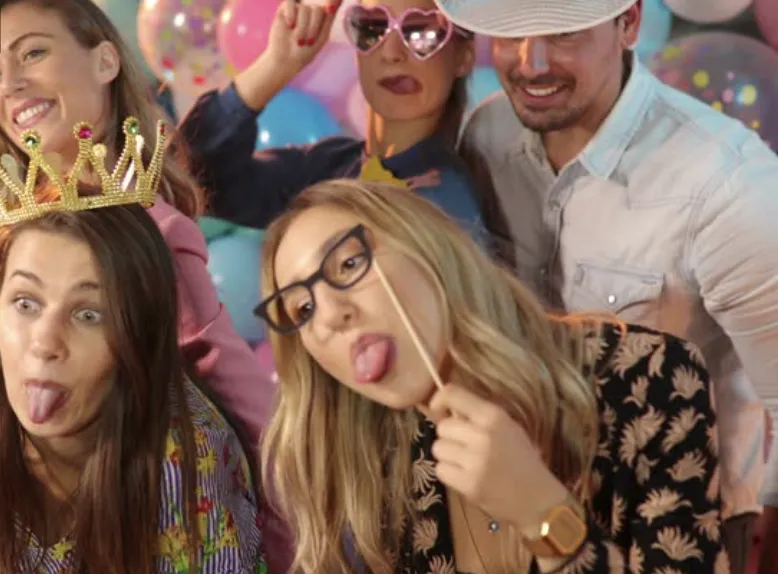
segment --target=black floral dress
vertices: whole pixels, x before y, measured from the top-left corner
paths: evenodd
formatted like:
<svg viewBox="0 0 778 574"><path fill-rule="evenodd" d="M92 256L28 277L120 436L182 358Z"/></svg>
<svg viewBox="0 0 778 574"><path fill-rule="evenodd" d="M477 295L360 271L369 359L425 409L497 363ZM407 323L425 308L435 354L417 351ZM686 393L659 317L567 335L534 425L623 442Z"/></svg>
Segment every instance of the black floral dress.
<svg viewBox="0 0 778 574"><path fill-rule="evenodd" d="M594 370L600 417L600 442L593 469L592 501L588 508L589 535L577 556L557 572L561 574L619 573L646 574L729 573L729 563L721 541L717 432L707 373L700 350L683 340L641 327L608 325L602 331L587 338L587 352ZM398 571L403 574L457 574L445 488L435 477L431 446L435 439L435 427L426 421L421 424L413 446L415 502L420 515L406 530Z"/></svg>

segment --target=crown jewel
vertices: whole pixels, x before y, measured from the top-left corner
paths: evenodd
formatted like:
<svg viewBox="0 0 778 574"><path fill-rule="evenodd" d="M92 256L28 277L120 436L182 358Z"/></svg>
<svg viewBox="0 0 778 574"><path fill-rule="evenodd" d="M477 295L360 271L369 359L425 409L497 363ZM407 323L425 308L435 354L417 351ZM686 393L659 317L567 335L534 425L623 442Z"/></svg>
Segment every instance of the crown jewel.
<svg viewBox="0 0 778 574"><path fill-rule="evenodd" d="M140 126L137 118L129 117L123 123L125 142L123 150L111 173L107 169L105 163L108 153L105 145L92 142L93 129L90 124L83 122L74 126L73 132L78 144L78 154L76 160L68 174L63 174L48 162L43 153L41 137L37 132L30 130L22 133L21 142L30 159L24 183L19 173L11 173L9 163L10 156L4 155L0 164L0 180L7 190L5 200L0 199L0 227L39 217L45 213L53 211L79 211L117 205L137 203L150 208L154 203L162 172L166 129L165 124L160 121L157 125L157 141L148 166L144 165L142 155L144 141L140 133ZM78 190L80 177L86 166L90 166L100 181L101 195L80 196ZM45 174L53 185L60 190L61 196L58 201L38 203L35 193L41 171ZM134 185L128 184L134 178ZM16 196L16 203L10 195Z"/></svg>

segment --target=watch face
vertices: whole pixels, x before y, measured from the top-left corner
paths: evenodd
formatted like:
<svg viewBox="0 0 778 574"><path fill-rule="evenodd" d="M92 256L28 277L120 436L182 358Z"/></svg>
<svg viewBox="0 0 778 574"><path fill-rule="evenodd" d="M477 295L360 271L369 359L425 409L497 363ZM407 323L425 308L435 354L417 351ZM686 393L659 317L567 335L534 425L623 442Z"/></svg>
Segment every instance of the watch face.
<svg viewBox="0 0 778 574"><path fill-rule="evenodd" d="M547 521L548 525L547 540L557 551L561 556L569 556L577 552L587 536L587 529L586 524L573 509L568 506L563 506Z"/></svg>

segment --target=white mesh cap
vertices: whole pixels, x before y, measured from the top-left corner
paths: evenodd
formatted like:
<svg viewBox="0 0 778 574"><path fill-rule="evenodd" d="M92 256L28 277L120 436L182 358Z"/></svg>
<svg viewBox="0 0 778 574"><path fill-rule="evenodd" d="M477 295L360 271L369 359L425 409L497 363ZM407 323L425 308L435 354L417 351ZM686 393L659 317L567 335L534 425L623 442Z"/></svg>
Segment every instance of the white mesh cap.
<svg viewBox="0 0 778 574"><path fill-rule="evenodd" d="M493 37L514 38L550 35L575 32L589 28L615 18L637 2L637 0L435 0L438 7L454 24L476 33Z"/></svg>

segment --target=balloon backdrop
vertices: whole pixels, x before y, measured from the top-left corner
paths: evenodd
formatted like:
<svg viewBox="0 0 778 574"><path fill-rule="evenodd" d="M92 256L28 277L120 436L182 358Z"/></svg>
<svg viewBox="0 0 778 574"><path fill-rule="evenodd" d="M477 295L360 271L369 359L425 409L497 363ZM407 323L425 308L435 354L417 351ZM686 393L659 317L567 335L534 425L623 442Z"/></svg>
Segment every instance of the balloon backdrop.
<svg viewBox="0 0 778 574"><path fill-rule="evenodd" d="M357 80L356 53L350 45L340 43L328 42L310 65L295 77L290 86L313 96L330 109L336 110L344 107L350 88Z"/></svg>
<svg viewBox="0 0 778 574"><path fill-rule="evenodd" d="M647 61L664 47L670 36L672 25L672 15L663 0L643 0L642 7L642 17L638 43L636 50L638 57L643 61Z"/></svg>
<svg viewBox="0 0 778 574"><path fill-rule="evenodd" d="M475 40L475 62L476 66L492 66L491 46L491 42L489 37L481 35L476 35Z"/></svg>
<svg viewBox="0 0 778 574"><path fill-rule="evenodd" d="M330 112L316 97L293 88L286 88L270 101L258 118L259 131L256 149L276 148L291 145L312 144L323 138L342 134L342 128Z"/></svg>
<svg viewBox="0 0 778 574"><path fill-rule="evenodd" d="M669 44L651 63L651 68L663 82L690 94L732 117L737 118L749 127L757 131L774 150L778 149L778 54L763 43L747 37L727 32L710 32L692 35Z"/></svg>
<svg viewBox="0 0 778 574"><path fill-rule="evenodd" d="M674 13L681 18L689 21L704 24L725 22L732 19L744 12L753 2L753 0L665 0L667 7Z"/></svg>
<svg viewBox="0 0 778 574"><path fill-rule="evenodd" d="M263 374L269 377L274 383L278 383L276 370L271 347L268 342L262 342L255 348L255 356L258 363Z"/></svg>
<svg viewBox="0 0 778 574"><path fill-rule="evenodd" d="M229 234L235 230L236 226L226 221L216 218L207 216L199 217L198 223L205 237L207 242L209 242Z"/></svg>
<svg viewBox="0 0 778 574"><path fill-rule="evenodd" d="M278 0L229 0L225 6L221 14L217 31L218 44L227 61L238 70L242 70L249 66L267 47L269 33L279 5Z"/></svg>
<svg viewBox="0 0 778 574"><path fill-rule="evenodd" d="M218 18L226 0L143 0L138 11L138 31L140 46L150 67L160 80L171 84L178 90L200 93L226 84L233 72L220 52L216 40Z"/></svg>
<svg viewBox="0 0 778 574"><path fill-rule="evenodd" d="M773 48L778 49L778 2L775 0L755 0L754 5L754 9L755 19L759 29L767 41Z"/></svg>
<svg viewBox="0 0 778 574"><path fill-rule="evenodd" d="M135 56L139 64L143 66L143 70L149 78L154 77L150 69L146 66L146 62L139 44L138 33L138 12L139 4L138 0L93 0L93 3L97 5L108 17L114 25L120 32L124 41Z"/></svg>
<svg viewBox="0 0 778 574"><path fill-rule="evenodd" d="M369 108L360 86L358 83L353 85L346 98L345 106L342 121L349 132L356 137L363 138L367 138Z"/></svg>
<svg viewBox="0 0 778 574"><path fill-rule="evenodd" d="M493 94L503 90L496 72L492 67L476 67L473 71L469 79L468 88L468 105L467 110L471 111L480 103Z"/></svg>
<svg viewBox="0 0 778 574"><path fill-rule="evenodd" d="M260 296L259 277L261 266L261 256L262 232L256 231L251 233L232 234L217 238L209 243L209 256L208 269L217 291L220 300L226 307L237 332L249 343L257 343L264 338L263 325L253 314L253 310L258 303Z"/></svg>

